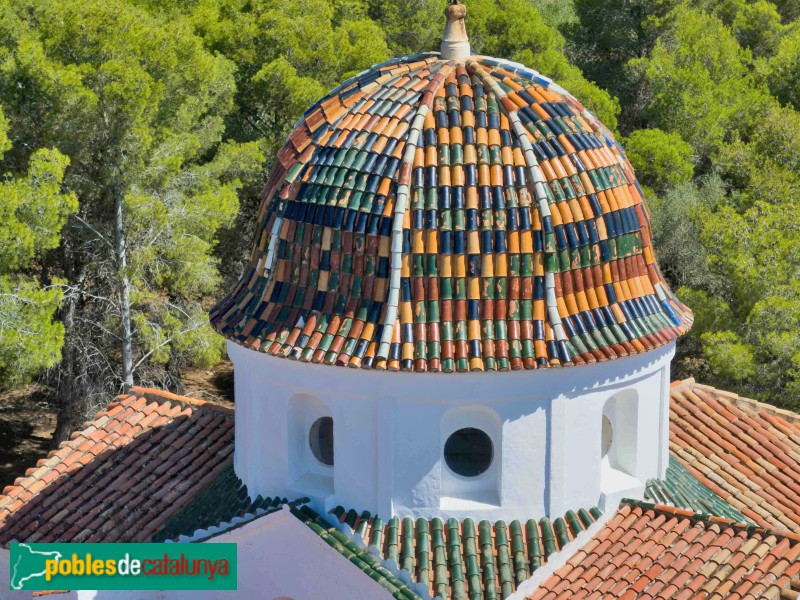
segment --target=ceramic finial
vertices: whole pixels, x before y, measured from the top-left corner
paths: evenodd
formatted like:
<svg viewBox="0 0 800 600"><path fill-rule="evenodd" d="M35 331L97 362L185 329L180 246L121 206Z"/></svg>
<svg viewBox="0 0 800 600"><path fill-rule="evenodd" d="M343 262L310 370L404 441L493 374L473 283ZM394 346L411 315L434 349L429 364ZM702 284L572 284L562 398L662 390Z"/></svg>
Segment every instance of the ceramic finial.
<svg viewBox="0 0 800 600"><path fill-rule="evenodd" d="M441 46L441 57L446 60L463 61L469 57L470 53L470 47L467 35L464 21L467 11L465 5L457 0L449 0L445 10L446 22L445 31Z"/></svg>

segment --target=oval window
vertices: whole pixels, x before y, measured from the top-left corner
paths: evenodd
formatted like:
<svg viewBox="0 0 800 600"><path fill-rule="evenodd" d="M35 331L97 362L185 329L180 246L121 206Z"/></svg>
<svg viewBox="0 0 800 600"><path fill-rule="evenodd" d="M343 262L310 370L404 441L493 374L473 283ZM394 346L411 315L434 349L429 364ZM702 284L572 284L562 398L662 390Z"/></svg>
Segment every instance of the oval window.
<svg viewBox="0 0 800 600"><path fill-rule="evenodd" d="M475 477L485 472L489 467L493 459L493 445L491 439L485 432L475 428L463 428L450 435L445 444L444 455L447 466L456 474L466 477Z"/></svg>
<svg viewBox="0 0 800 600"><path fill-rule="evenodd" d="M314 456L318 461L327 466L333 466L334 462L333 437L333 422L331 417L321 417L312 424L309 434L309 445Z"/></svg>

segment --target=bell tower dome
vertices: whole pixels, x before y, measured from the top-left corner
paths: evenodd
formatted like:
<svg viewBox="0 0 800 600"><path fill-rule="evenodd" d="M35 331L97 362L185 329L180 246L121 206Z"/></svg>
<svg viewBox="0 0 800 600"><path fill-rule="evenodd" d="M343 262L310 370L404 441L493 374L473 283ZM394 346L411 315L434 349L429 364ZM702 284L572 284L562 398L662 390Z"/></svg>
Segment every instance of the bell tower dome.
<svg viewBox="0 0 800 600"><path fill-rule="evenodd" d="M669 366L676 339L691 326L692 316L667 287L654 258L647 206L630 164L609 130L571 95L539 72L506 60L470 54L463 4L450 2L441 52L402 57L377 65L342 84L309 109L289 137L268 180L250 261L237 286L211 311L212 324L226 339L235 368L236 418L235 470L254 495L308 496L325 508L341 505L384 515L505 519L560 513L575 507L615 504L621 496L641 497L646 479L664 476L668 462Z"/></svg>

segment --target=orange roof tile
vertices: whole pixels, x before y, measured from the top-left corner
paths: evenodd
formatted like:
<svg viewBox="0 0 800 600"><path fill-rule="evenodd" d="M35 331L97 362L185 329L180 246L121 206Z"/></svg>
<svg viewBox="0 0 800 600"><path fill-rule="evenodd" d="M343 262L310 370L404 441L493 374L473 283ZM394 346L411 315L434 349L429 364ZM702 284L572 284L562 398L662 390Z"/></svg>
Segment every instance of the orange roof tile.
<svg viewBox="0 0 800 600"><path fill-rule="evenodd" d="M381 370L424 372L502 371L581 365L643 353L662 346L686 332L694 320L690 310L669 290L654 257L648 208L632 168L614 135L570 94L539 73L518 64L485 56L472 56L461 63L428 53L389 60L349 79L308 110L289 137L268 180L259 213L253 251L237 286L210 311L212 326L225 337L250 349L303 362Z"/></svg>
<svg viewBox="0 0 800 600"><path fill-rule="evenodd" d="M759 525L800 532L800 415L785 411L687 380L671 389L670 447L673 454L697 479L746 517Z"/></svg>
<svg viewBox="0 0 800 600"><path fill-rule="evenodd" d="M36 542L94 542L147 541L164 527L165 523L232 463L234 433L232 409L153 390L134 388L130 395L120 397L77 433L4 490L0 498L0 543L6 544L14 540Z"/></svg>
<svg viewBox="0 0 800 600"><path fill-rule="evenodd" d="M790 584L796 586L800 565L800 535L735 524L729 520L701 515L671 507L625 501L616 515L577 553L538 587L528 600L554 600L558 598L599 598L604 596L627 599L640 598L709 598L744 599L796 597L796 593L790 591Z"/></svg>

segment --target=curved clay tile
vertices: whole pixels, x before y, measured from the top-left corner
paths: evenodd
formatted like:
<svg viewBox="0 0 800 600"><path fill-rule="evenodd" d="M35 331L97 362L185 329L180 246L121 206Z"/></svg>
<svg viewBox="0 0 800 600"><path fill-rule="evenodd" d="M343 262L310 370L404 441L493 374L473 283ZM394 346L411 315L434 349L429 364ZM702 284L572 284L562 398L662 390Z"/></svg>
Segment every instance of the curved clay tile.
<svg viewBox="0 0 800 600"><path fill-rule="evenodd" d="M258 215L258 232L250 261L236 288L210 313L215 330L245 347L306 362L405 371L459 371L514 370L592 363L649 351L679 337L692 323L692 313L676 299L665 283L654 258L648 212L630 163L610 132L572 96L545 77L518 64L480 56L452 62L432 53L391 60L348 80L307 111L280 152Z"/></svg>

